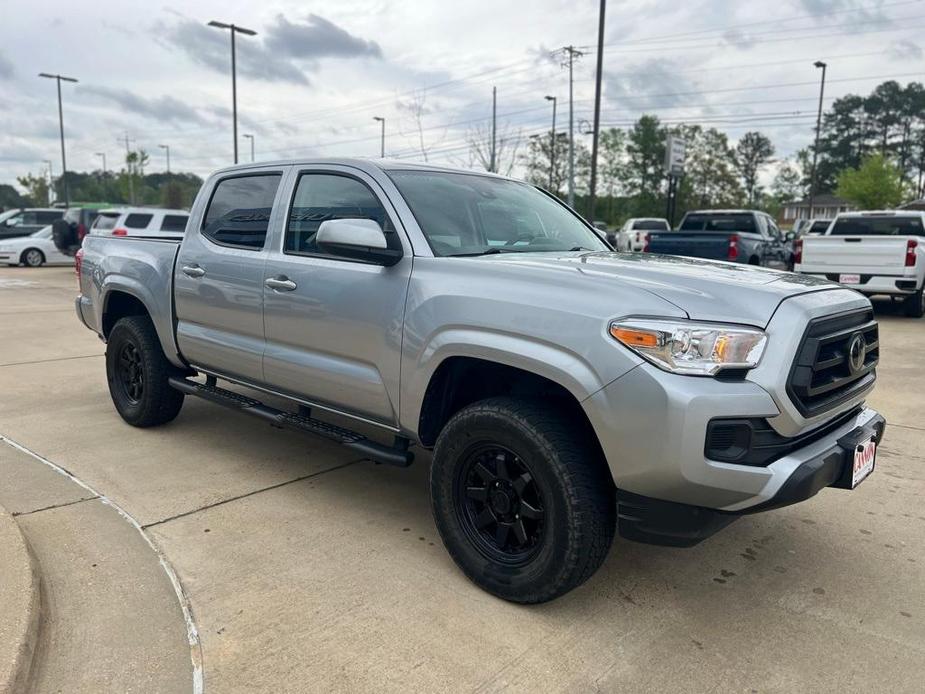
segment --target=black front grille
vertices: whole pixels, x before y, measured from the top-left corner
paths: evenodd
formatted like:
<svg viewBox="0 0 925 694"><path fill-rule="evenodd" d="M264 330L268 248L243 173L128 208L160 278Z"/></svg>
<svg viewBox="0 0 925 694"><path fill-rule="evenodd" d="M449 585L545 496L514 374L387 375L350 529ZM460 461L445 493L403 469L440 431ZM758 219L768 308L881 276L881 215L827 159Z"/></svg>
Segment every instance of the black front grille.
<svg viewBox="0 0 925 694"><path fill-rule="evenodd" d="M877 377L875 369L879 359L879 342L878 323L874 320L872 308L813 320L809 325L798 350L790 375L787 388L789 396L803 416L811 417L825 412L869 389ZM848 351L858 335L862 336L865 351L862 363L852 365Z"/></svg>

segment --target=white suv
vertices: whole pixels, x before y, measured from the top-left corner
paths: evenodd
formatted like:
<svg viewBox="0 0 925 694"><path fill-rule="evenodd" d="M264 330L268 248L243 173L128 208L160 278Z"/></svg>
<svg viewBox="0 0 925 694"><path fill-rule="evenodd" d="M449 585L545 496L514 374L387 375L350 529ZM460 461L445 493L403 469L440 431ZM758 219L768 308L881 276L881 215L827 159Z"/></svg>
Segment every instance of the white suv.
<svg viewBox="0 0 925 694"><path fill-rule="evenodd" d="M161 238L180 238L184 233L189 216L188 210L140 207L127 207L101 210L90 230L90 235L125 236L135 236Z"/></svg>

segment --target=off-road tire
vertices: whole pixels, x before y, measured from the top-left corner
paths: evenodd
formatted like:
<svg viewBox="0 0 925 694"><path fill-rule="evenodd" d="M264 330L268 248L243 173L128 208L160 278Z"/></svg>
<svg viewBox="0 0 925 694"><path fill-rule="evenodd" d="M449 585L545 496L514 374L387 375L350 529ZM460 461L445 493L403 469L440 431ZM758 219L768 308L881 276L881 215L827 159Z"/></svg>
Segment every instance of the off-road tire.
<svg viewBox="0 0 925 694"><path fill-rule="evenodd" d="M154 427L171 421L178 415L184 400L184 394L168 386L168 378L178 372L165 357L152 322L147 316L128 316L118 320L108 336L106 354L106 370L110 394L116 410L127 423L137 427ZM129 393L128 379L123 377L122 357L128 354L136 358L133 373L141 376L141 387L134 398Z"/></svg>
<svg viewBox="0 0 925 694"><path fill-rule="evenodd" d="M903 305L904 314L908 317L913 318L921 318L925 313L925 285L923 288L911 295L905 298Z"/></svg>
<svg viewBox="0 0 925 694"><path fill-rule="evenodd" d="M433 514L445 547L462 571L481 588L505 600L521 603L540 603L554 599L584 583L600 567L608 552L615 532L616 514L615 490L609 470L586 422L553 402L504 397L478 401L455 414L440 433L435 447L431 472L431 497ZM459 503L459 472L478 447L492 444L507 448L523 460L542 494L546 523L530 558L515 566L489 557L466 527L465 503Z"/></svg>

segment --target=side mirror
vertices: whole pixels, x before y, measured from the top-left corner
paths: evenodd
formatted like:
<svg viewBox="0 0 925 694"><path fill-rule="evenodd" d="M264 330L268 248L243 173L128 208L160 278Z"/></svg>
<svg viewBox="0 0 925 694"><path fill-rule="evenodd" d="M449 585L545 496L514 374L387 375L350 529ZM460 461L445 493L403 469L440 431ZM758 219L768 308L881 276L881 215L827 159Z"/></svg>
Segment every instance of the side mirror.
<svg viewBox="0 0 925 694"><path fill-rule="evenodd" d="M402 250L389 248L385 233L376 221L368 219L335 219L322 222L318 229L315 241L319 249L328 254L388 266L396 264L402 257Z"/></svg>
<svg viewBox="0 0 925 694"><path fill-rule="evenodd" d="M786 234L785 239L787 242L792 241L796 238L796 234L795 233L791 231Z"/></svg>

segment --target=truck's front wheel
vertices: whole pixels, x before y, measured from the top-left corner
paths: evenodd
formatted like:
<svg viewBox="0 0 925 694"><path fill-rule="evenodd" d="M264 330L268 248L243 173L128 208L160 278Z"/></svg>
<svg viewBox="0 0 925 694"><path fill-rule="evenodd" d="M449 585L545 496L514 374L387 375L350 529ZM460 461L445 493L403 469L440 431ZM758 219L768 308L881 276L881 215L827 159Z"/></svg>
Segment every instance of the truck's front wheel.
<svg viewBox="0 0 925 694"><path fill-rule="evenodd" d="M437 439L431 473L432 506L438 530L451 556L470 579L485 590L504 599L522 603L537 603L551 600L580 585L594 573L606 557L615 531L615 497L612 479L597 447L591 443L585 426L564 410L534 401L509 398L493 398L470 405L453 416Z"/></svg>
<svg viewBox="0 0 925 694"><path fill-rule="evenodd" d="M112 400L117 411L126 422L136 427L152 427L172 421L182 408L184 394L168 386L168 379L174 369L163 353L154 327L148 316L129 316L120 319L111 330L107 341L106 358L107 379Z"/></svg>

